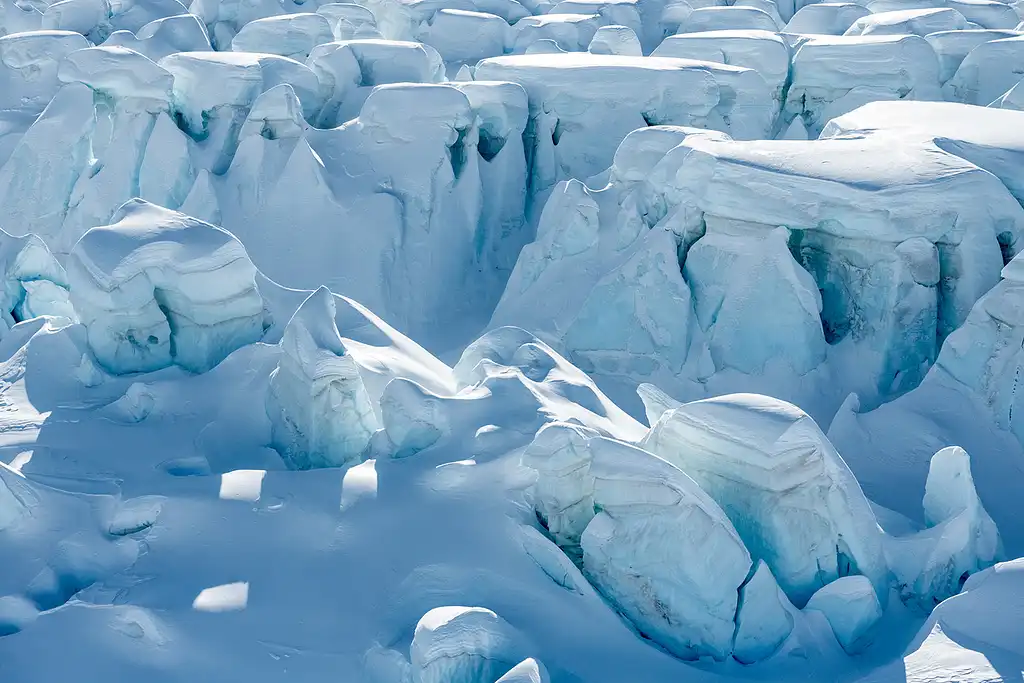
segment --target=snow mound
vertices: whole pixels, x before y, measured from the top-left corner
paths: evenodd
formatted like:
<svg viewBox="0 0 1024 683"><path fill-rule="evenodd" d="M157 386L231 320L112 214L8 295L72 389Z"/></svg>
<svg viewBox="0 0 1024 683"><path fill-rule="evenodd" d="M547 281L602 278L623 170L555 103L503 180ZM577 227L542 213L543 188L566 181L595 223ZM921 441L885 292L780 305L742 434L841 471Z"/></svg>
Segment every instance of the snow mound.
<svg viewBox="0 0 1024 683"><path fill-rule="evenodd" d="M147 57L128 48L103 46L83 49L67 55L58 70L58 76L63 83L79 82L88 86L94 91L115 100L129 101L156 111L165 110L171 99L173 76Z"/></svg>
<svg viewBox="0 0 1024 683"><path fill-rule="evenodd" d="M689 403L664 413L641 444L647 449L673 463L695 480L726 512L755 559L763 559L793 603L802 607L816 590L838 578L862 573L883 597L888 593L888 569L883 551L882 535L871 509L854 476L812 419L796 407L778 400L756 395L731 395Z"/></svg>
<svg viewBox="0 0 1024 683"><path fill-rule="evenodd" d="M87 330L89 347L101 366L115 374L150 371L175 364L193 372L206 372L237 348L260 339L263 333L263 301L255 284L256 271L240 242L227 232L196 219L134 199L116 211L111 225L91 229L78 241L68 258L68 278L71 285L71 301Z"/></svg>
<svg viewBox="0 0 1024 683"><path fill-rule="evenodd" d="M410 655L414 683L477 683L481 681L496 681L524 660L526 646L521 635L503 619L488 609L477 607L453 607L437 607L426 613L417 623L410 648Z"/></svg>
<svg viewBox="0 0 1024 683"><path fill-rule="evenodd" d="M847 576L832 582L818 590L810 599L805 607L805 611L817 611L823 613L832 629L837 641L848 654L855 654L868 646L874 635L872 629L882 616L882 610L871 582L863 576Z"/></svg>
<svg viewBox="0 0 1024 683"><path fill-rule="evenodd" d="M286 326L281 343L281 359L271 375L267 400L267 412L272 424L274 446L292 467L299 469L350 465L358 462L373 433L380 427L355 360L348 354L335 322L336 309L334 296L325 288L320 288L303 303Z"/></svg>

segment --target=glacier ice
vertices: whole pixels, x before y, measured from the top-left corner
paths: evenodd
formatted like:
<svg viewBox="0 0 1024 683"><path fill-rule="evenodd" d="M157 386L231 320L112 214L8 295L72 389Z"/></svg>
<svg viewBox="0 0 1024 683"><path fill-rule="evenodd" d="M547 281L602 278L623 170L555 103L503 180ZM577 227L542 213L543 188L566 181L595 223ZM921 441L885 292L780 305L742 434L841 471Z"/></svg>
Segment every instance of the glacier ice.
<svg viewBox="0 0 1024 683"><path fill-rule="evenodd" d="M329 3L321 5L316 11L328 19L335 40L344 40L366 38L377 38L381 37L376 25L376 20L372 12L362 5L347 3Z"/></svg>
<svg viewBox="0 0 1024 683"><path fill-rule="evenodd" d="M87 331L89 347L102 367L114 374L150 371L175 364L193 372L206 372L240 346L260 340L264 331L263 302L255 283L256 271L240 242L226 231L176 212L135 199L128 202L114 214L111 225L90 229L73 248L67 263L72 303Z"/></svg>
<svg viewBox="0 0 1024 683"><path fill-rule="evenodd" d="M380 427L355 361L346 349L335 322L336 309L334 296L325 288L320 288L303 303L286 326L281 342L281 358L270 378L267 400L267 413L271 420L274 446L292 467L299 469L329 466L344 466L358 462L373 433Z"/></svg>
<svg viewBox="0 0 1024 683"><path fill-rule="evenodd" d="M1020 80L1020 75L1012 65L1018 62L1024 50L1024 35L983 42L976 46L966 55L954 74L943 86L943 93L946 99L950 101L986 106L997 100Z"/></svg>
<svg viewBox="0 0 1024 683"><path fill-rule="evenodd" d="M506 621L490 610L479 607L446 606L431 609L417 623L410 648L410 655L414 683L476 683L480 681L496 681L525 658L527 647L521 635Z"/></svg>
<svg viewBox="0 0 1024 683"><path fill-rule="evenodd" d="M870 10L860 4L843 2L834 3L818 3L807 5L799 9L787 23L784 29L786 33L794 34L821 35L843 35L857 20L870 14Z"/></svg>
<svg viewBox="0 0 1024 683"><path fill-rule="evenodd" d="M134 50L155 61L177 52L200 51L212 50L206 28L195 15L186 13L157 19L143 26L135 32L124 30L112 32L103 43L104 46L119 46Z"/></svg>
<svg viewBox="0 0 1024 683"><path fill-rule="evenodd" d="M935 32L974 29L980 27L967 21L962 14L951 8L928 8L926 9L914 9L874 12L855 21L844 35L856 36L865 35L917 35L923 37Z"/></svg>
<svg viewBox="0 0 1024 683"><path fill-rule="evenodd" d="M263 18L252 21L243 26L230 42L232 51L276 54L303 62L317 45L333 41L334 36L330 23L326 17L318 13L297 13Z"/></svg>
<svg viewBox="0 0 1024 683"><path fill-rule="evenodd" d="M589 443L595 432L579 425L555 422L543 426L523 453L522 464L535 470L539 473L534 489L534 505L539 517L556 543L577 560L581 558L580 538L595 514L594 503L594 477L590 470L593 459Z"/></svg>
<svg viewBox="0 0 1024 683"><path fill-rule="evenodd" d="M642 49L639 39L634 30L626 26L616 25L609 25L598 28L588 46L588 51L592 53L632 56L642 56Z"/></svg>
<svg viewBox="0 0 1024 683"><path fill-rule="evenodd" d="M887 557L905 600L912 601L926 609L959 592L967 578L996 563L1002 557L1002 545L998 530L978 497L971 474L970 457L961 447L947 447L937 452L931 459L924 496L924 517L928 528L913 535L887 539Z"/></svg>
<svg viewBox="0 0 1024 683"><path fill-rule="evenodd" d="M926 40L916 35L884 35L846 36L814 36L798 44L793 54L790 88L785 102L787 122L795 117L801 118L811 138L816 137L828 120L853 110L871 101L900 99L923 100L941 100L938 61L933 50Z"/></svg>
<svg viewBox="0 0 1024 683"><path fill-rule="evenodd" d="M828 621L838 642L847 653L854 654L865 648L873 636L872 629L882 616L882 610L871 582L865 576L846 576L833 581L817 591L806 604L805 611L817 611L823 613Z"/></svg>
<svg viewBox="0 0 1024 683"><path fill-rule="evenodd" d="M775 653L790 635L794 627L793 607L778 585L766 564L759 559L752 575L740 589L739 605L736 620L736 630L732 656L742 663L749 664L765 659Z"/></svg>
<svg viewBox="0 0 1024 683"><path fill-rule="evenodd" d="M688 403L663 414L641 445L679 467L724 509L755 559L763 559L793 603L802 607L816 590L842 576L862 573L883 597L887 595L888 569L883 551L882 535L869 504L848 467L811 418L796 407L775 399L754 395L732 395Z"/></svg>
<svg viewBox="0 0 1024 683"><path fill-rule="evenodd" d="M739 5L720 7L716 6L696 8L679 26L678 33L682 34L698 32L721 30L745 30L776 31L780 28L772 17L766 12L758 8Z"/></svg>
<svg viewBox="0 0 1024 683"><path fill-rule="evenodd" d="M499 679L496 683L549 683L549 677L546 669L540 661L532 658L527 658L511 669Z"/></svg>
<svg viewBox="0 0 1024 683"><path fill-rule="evenodd" d="M981 44L1018 35L1015 31L1005 30L967 29L958 30L939 31L926 35L925 38L933 48L939 60L940 71L939 80L944 84L952 78L968 54Z"/></svg>
<svg viewBox="0 0 1024 683"><path fill-rule="evenodd" d="M640 631L676 655L688 660L709 655L721 660L729 656L732 648L739 587L745 582L750 568L750 556L726 515L690 478L661 458L621 442L597 437L590 442L595 455L590 469L594 478L594 501L600 511L587 526L581 539L584 572L601 592L626 615Z"/></svg>

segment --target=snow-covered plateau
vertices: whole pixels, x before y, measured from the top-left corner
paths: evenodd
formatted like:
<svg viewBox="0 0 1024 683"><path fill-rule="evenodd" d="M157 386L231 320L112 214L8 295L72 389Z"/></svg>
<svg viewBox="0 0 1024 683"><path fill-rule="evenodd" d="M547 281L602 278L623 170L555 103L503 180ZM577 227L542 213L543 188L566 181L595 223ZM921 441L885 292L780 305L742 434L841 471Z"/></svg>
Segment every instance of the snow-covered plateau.
<svg viewBox="0 0 1024 683"><path fill-rule="evenodd" d="M0 0L0 683L1020 683L1024 678L1024 387L1024 164L1024 0L155 0Z"/></svg>

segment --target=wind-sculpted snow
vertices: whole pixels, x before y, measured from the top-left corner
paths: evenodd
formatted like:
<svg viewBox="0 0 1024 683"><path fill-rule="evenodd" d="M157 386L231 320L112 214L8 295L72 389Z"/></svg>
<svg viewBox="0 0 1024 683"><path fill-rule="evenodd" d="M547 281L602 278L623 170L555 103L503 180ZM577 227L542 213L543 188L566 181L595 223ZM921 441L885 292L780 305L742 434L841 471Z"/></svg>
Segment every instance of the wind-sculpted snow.
<svg viewBox="0 0 1024 683"><path fill-rule="evenodd" d="M317 13L298 13L254 20L243 26L231 41L232 51L277 54L304 62L314 48L319 45L333 40L333 32L327 18Z"/></svg>
<svg viewBox="0 0 1024 683"><path fill-rule="evenodd" d="M255 283L256 272L241 243L227 232L187 216L134 199L118 210L111 225L94 228L84 235L68 257L68 278L71 285L71 301L87 330L89 346L98 363L114 375L154 370L174 364L194 372L206 372L239 346L257 341L263 334L263 302Z"/></svg>
<svg viewBox="0 0 1024 683"><path fill-rule="evenodd" d="M981 28L966 20L962 14L951 8L929 8L882 12L876 12L856 20L844 35L854 36L869 35L917 35L923 37L935 32L973 29Z"/></svg>
<svg viewBox="0 0 1024 683"><path fill-rule="evenodd" d="M158 19L143 26L135 32L125 30L113 32L103 43L104 46L119 46L131 49L144 55L153 61L157 61L171 54L178 52L203 51L212 49L205 27L194 14L182 14Z"/></svg>
<svg viewBox="0 0 1024 683"><path fill-rule="evenodd" d="M761 396L733 395L686 404L663 414L642 443L645 448L671 462L690 476L724 509L755 558L764 560L789 598L802 607L817 589L847 574L865 574L879 595L887 595L888 567L883 553L882 536L868 502L847 466L811 418L794 406Z"/></svg>
<svg viewBox="0 0 1024 683"><path fill-rule="evenodd" d="M785 32L791 34L820 35L843 35L857 20L870 14L869 10L861 4L838 2L836 3L818 3L807 5L798 10L784 27Z"/></svg>

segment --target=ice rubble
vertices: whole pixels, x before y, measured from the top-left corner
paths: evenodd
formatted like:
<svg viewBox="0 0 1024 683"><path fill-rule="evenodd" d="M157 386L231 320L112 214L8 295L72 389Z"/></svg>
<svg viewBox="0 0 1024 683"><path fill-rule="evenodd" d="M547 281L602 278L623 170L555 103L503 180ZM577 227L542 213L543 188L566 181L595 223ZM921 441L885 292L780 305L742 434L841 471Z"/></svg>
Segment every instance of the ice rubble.
<svg viewBox="0 0 1024 683"><path fill-rule="evenodd" d="M651 429L642 446L674 464L695 480L725 511L755 558L764 560L793 604L802 607L816 590L845 575L864 574L882 597L887 595L888 570L882 544L882 536L869 505L852 473L812 419L793 405L762 396L732 395L690 403L666 412Z"/></svg>
<svg viewBox="0 0 1024 683"><path fill-rule="evenodd" d="M490 610L478 607L437 607L426 613L417 624L410 648L413 683L476 683L480 681L496 681L525 659L528 647L519 633L503 619Z"/></svg>
<svg viewBox="0 0 1024 683"><path fill-rule="evenodd" d="M1002 547L998 530L986 511L976 493L970 467L970 458L961 447L946 447L932 457L925 488L924 505L924 518L928 528L916 534L887 540L887 555L894 574L905 598L916 602L927 609L960 591L968 577L994 564L1001 559Z"/></svg>
<svg viewBox="0 0 1024 683"><path fill-rule="evenodd" d="M325 288L319 288L301 305L286 327L281 342L281 358L270 379L266 408L272 424L274 445L291 466L300 469L348 465L358 461L379 424L355 361L347 351L335 323L336 309L334 296Z"/></svg>
<svg viewBox="0 0 1024 683"><path fill-rule="evenodd" d="M824 614L829 623L838 642L847 653L855 654L868 646L873 635L872 629L882 616L882 610L874 588L869 580L862 576L846 576L832 582L815 592L806 605L807 611L818 611Z"/></svg>
<svg viewBox="0 0 1024 683"><path fill-rule="evenodd" d="M256 271L240 242L229 233L193 218L138 200L129 201L116 212L110 225L93 228L80 239L68 257L68 277L71 287L71 302L87 330L89 347L101 366L115 375L154 370L174 364L194 372L208 371L232 351L261 338L264 328L263 301L256 287Z"/></svg>

